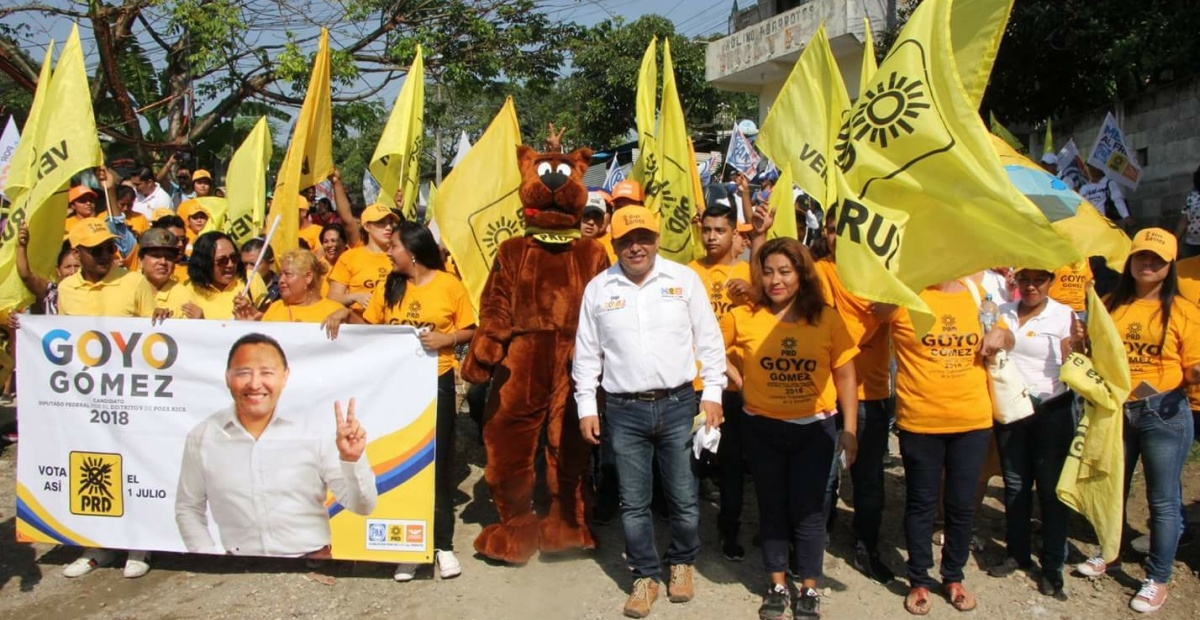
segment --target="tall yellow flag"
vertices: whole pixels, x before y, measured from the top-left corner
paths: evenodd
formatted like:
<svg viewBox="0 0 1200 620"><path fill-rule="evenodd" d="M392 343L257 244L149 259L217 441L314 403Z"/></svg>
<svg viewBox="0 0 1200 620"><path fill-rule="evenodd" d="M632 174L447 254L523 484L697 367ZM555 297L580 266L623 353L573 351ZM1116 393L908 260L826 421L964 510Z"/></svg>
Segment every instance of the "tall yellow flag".
<svg viewBox="0 0 1200 620"><path fill-rule="evenodd" d="M39 126L51 80L54 43L52 40L48 45L40 71L30 110L23 128L24 137L19 141L10 161L10 169L4 190L9 202L16 203L19 197L35 184L37 175L36 166L38 154L35 145ZM7 242L10 238L5 234L3 242Z"/></svg>
<svg viewBox="0 0 1200 620"><path fill-rule="evenodd" d="M422 51L418 44L415 57L369 165L370 171L380 185L379 202L402 211L406 220L415 221L417 197L419 190L419 167L423 138L424 86L424 71ZM398 187L403 189L403 205L394 205L394 195Z"/></svg>
<svg viewBox="0 0 1200 620"><path fill-rule="evenodd" d="M770 208L774 213L774 222L768 232L768 239L783 237L800 239L797 220L796 219L793 194L792 165L788 164L782 167L779 177L770 195L768 203Z"/></svg>
<svg viewBox="0 0 1200 620"><path fill-rule="evenodd" d="M1075 353L1069 356L1061 368L1061 380L1084 399L1084 414L1075 432L1075 438L1056 487L1056 494L1062 502L1085 517L1094 526L1100 545L1102 558L1110 563L1118 556L1123 525L1124 481L1123 405L1131 392L1131 383L1124 344L1110 316L1094 290L1089 286L1087 328L1091 343L1091 359Z"/></svg>
<svg viewBox="0 0 1200 620"><path fill-rule="evenodd" d="M981 71L968 60L990 67L994 52L980 49L975 42L981 38L999 43L993 32L1002 32L1012 0L927 0L916 9L866 91L848 115L836 147L841 204L838 210L838 270L847 288L857 296L908 307L919 332L926 331L934 319L916 292L930 285L997 266L1013 264L1050 270L1080 260L1079 254L1052 227L1040 211L1011 184L992 147L963 76L979 81ZM960 57L956 46L961 40L969 53ZM999 11L1003 17L998 25L994 17Z"/></svg>
<svg viewBox="0 0 1200 620"><path fill-rule="evenodd" d="M757 142L757 147L782 169L791 167L793 182L808 194L820 200L823 207L833 203L832 184L827 182L834 144L843 113L851 106L842 76L830 47L825 29L822 24L802 53L761 127Z"/></svg>
<svg viewBox="0 0 1200 620"><path fill-rule="evenodd" d="M696 188L700 184L692 178L699 175L676 86L669 40L664 40L663 93L661 108L661 126L657 142L658 158L652 158L650 154L642 153L641 160L646 162L647 181L644 186L646 207L661 216L659 253L666 258L686 264L695 258L697 232L692 222L697 203Z"/></svg>
<svg viewBox="0 0 1200 620"><path fill-rule="evenodd" d="M871 85L871 81L877 69L877 63L875 55L875 47L873 39L872 30L869 18L864 17L864 42L863 59L860 72L860 79L857 97L861 97Z"/></svg>
<svg viewBox="0 0 1200 620"><path fill-rule="evenodd" d="M273 152L269 126L266 117L262 117L232 156L226 177L228 208L225 230L234 240L238 247L247 241L261 234L265 212L267 183L266 178L268 165Z"/></svg>
<svg viewBox="0 0 1200 620"><path fill-rule="evenodd" d="M654 37L644 53L640 68L637 87L635 108L638 137L639 157L632 167L630 178L644 186L655 181L653 175L658 157L657 144L656 110L657 92L657 38ZM650 166L650 171L645 170Z"/></svg>
<svg viewBox="0 0 1200 620"><path fill-rule="evenodd" d="M1043 143L1043 155L1055 155L1056 153L1054 145L1052 130L1052 123L1051 119L1047 119L1045 133Z"/></svg>
<svg viewBox="0 0 1200 620"><path fill-rule="evenodd" d="M271 243L277 257L298 246L298 216L297 201L300 191L324 181L333 170L332 149L332 112L330 78L331 66L327 29L322 28L319 45L307 91L276 184L271 210L266 222L272 222L278 216L280 223Z"/></svg>
<svg viewBox="0 0 1200 620"><path fill-rule="evenodd" d="M67 205L67 190L72 177L85 170L102 165L103 157L97 133L84 61L77 26L73 28L52 74L35 131L26 133L22 140L32 140L35 174L29 187L14 206L3 234L3 245L0 252L0 309L11 309L25 305L33 299L15 273L15 238L20 224L27 221L30 231L30 241L27 250L31 270L46 277L53 274L62 242L63 219Z"/></svg>
<svg viewBox="0 0 1200 620"><path fill-rule="evenodd" d="M506 239L524 234L523 208L518 192L521 180L516 151L521 142L520 130L513 102L510 96L483 135L444 181L434 199L434 216L444 245L449 249L476 311L499 245Z"/></svg>

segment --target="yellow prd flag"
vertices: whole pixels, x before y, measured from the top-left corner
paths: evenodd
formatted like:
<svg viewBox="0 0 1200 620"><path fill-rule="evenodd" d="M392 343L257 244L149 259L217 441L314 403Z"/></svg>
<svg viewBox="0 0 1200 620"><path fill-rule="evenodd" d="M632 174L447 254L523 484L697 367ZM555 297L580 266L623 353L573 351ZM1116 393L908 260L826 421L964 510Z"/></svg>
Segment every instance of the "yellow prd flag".
<svg viewBox="0 0 1200 620"><path fill-rule="evenodd" d="M638 136L639 158L634 163L629 177L644 187L655 182L658 161L656 115L657 87L657 38L654 37L644 53L640 68L637 86L635 110Z"/></svg>
<svg viewBox="0 0 1200 620"><path fill-rule="evenodd" d="M860 98L840 131L836 150L841 203L837 210L838 270L847 288L859 297L908 307L918 333L925 333L934 319L916 293L925 287L997 266L1016 265L1050 270L1080 260L1080 255L1052 227L1040 211L1012 185L993 148L960 74L980 79L979 69L957 56L956 42L966 42L977 63L990 65L995 51L980 50L974 42L1002 30L1012 0L926 0L915 10L864 96ZM1004 14L998 25L993 18L999 10Z"/></svg>
<svg viewBox="0 0 1200 620"><path fill-rule="evenodd" d="M262 117L232 156L226 177L228 209L225 231L232 237L238 247L261 233L264 221L267 186L266 178L268 165L273 152L269 126L266 118Z"/></svg>
<svg viewBox="0 0 1200 620"><path fill-rule="evenodd" d="M1110 316L1092 287L1088 287L1087 315L1087 329L1091 342L1091 359L1073 352L1065 361L1060 372L1060 379L1084 399L1084 412L1075 433L1075 438L1056 487L1057 496L1062 502L1086 518L1094 526L1100 545L1102 558L1107 562L1113 562L1118 556L1123 524L1125 454L1123 439L1123 406L1131 391L1131 381L1124 344Z"/></svg>
<svg viewBox="0 0 1200 620"><path fill-rule="evenodd" d="M379 202L400 210L408 221L416 221L416 206L419 189L419 167L423 136L424 90L424 71L422 51L418 44L415 57L369 165L370 172L380 184ZM403 189L404 205L394 205L394 194L399 186Z"/></svg>
<svg viewBox="0 0 1200 620"><path fill-rule="evenodd" d="M659 254L667 258L685 265L695 259L696 231L692 223L697 203L696 191L698 171L676 86L669 40L664 40L663 95L661 106L661 127L657 143L659 153L657 174L647 177L656 179L645 184L645 206L660 216ZM643 151L642 160L649 156ZM652 162L647 162L648 171Z"/></svg>
<svg viewBox="0 0 1200 620"><path fill-rule="evenodd" d="M783 165L779 177L770 195L768 202L769 207L774 213L774 222L768 232L768 239L783 237L800 239L795 211L795 200L793 196L792 165Z"/></svg>
<svg viewBox="0 0 1200 620"><path fill-rule="evenodd" d="M1019 153L1026 153L1028 151L1018 138L1014 134L998 121L994 113L990 113L990 129L991 133L1000 138Z"/></svg>
<svg viewBox="0 0 1200 620"><path fill-rule="evenodd" d="M1048 155L1055 156L1057 152L1054 148L1054 144L1052 132L1052 123L1051 119L1047 119L1043 145L1043 155Z"/></svg>
<svg viewBox="0 0 1200 620"><path fill-rule="evenodd" d="M38 155L35 148L40 120L51 80L54 43L52 40L46 50L29 113L23 129L24 136L20 139L10 161L10 169L4 190L9 202L16 203L19 197L35 184L37 175L36 165ZM5 234L2 242L6 243L11 238Z"/></svg>
<svg viewBox="0 0 1200 620"><path fill-rule="evenodd" d="M14 205L3 235L4 244L0 250L0 310L21 307L33 299L15 273L15 241L19 224L27 221L30 231L30 241L27 250L31 271L49 278L54 272L57 257L62 245L63 218L67 207L67 190L72 177L85 170L102 165L103 157L96 128L86 70L77 27L73 28L52 74L35 130L26 133L21 139L33 142L36 172L31 185Z"/></svg>
<svg viewBox="0 0 1200 620"><path fill-rule="evenodd" d="M875 55L875 49L870 21L868 17L864 17L864 44L863 59L860 72L860 82L857 97L861 97L864 92L870 87L872 78L877 70L877 63Z"/></svg>
<svg viewBox="0 0 1200 620"><path fill-rule="evenodd" d="M516 150L521 143L520 130L513 102L510 96L486 131L445 180L436 195L434 215L444 245L450 251L476 312L497 251L502 242L508 238L522 236L524 232L523 207L518 192L521 182Z"/></svg>
<svg viewBox="0 0 1200 620"><path fill-rule="evenodd" d="M820 200L823 207L833 203L832 184L827 182L828 170L833 164L833 147L843 114L851 105L841 74L829 45L826 32L822 24L802 53L761 127L757 142L758 148L782 169L791 167L793 182L808 194Z"/></svg>
<svg viewBox="0 0 1200 620"><path fill-rule="evenodd" d="M322 28L319 45L307 91L276 183L271 210L266 221L271 222L278 216L281 222L272 239L271 245L277 257L290 250L298 247L298 213L297 202L300 191L324 181L333 170L332 151L332 127L330 78L331 66L327 30Z"/></svg>

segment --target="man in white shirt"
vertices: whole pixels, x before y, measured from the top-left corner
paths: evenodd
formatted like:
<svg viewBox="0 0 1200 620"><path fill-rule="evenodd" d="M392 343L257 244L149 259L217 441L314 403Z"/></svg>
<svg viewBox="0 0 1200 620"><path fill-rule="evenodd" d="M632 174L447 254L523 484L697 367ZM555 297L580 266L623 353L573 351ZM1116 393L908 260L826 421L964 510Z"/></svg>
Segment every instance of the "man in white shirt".
<svg viewBox="0 0 1200 620"><path fill-rule="evenodd" d="M321 421L277 415L276 405L289 376L285 353L275 340L262 334L246 334L232 345L227 364L226 381L235 405L216 413L195 427L187 436L176 496L176 520L186 548L191 552L324 558L331 557L329 517L324 503L328 490L345 509L365 516L374 509L377 498L374 475L365 454L366 433L355 418L352 398L344 418L340 402L335 403L336 432L332 438ZM212 540L205 511L211 510L221 542Z"/></svg>
<svg viewBox="0 0 1200 620"><path fill-rule="evenodd" d="M664 560L672 567L668 590L671 602L685 602L694 597L693 566L699 549L697 483L691 464L693 420L698 410L693 384L699 360L703 387L699 405L709 430L718 428L724 416L720 397L726 384L724 344L704 286L698 275L688 267L657 257L659 219L643 206L628 206L614 212L611 224L618 263L590 281L584 292L576 340L573 370L580 427L586 441L598 445L601 434L596 395L598 385L606 390L606 436L617 463L627 559L636 580L623 612L629 617L644 617L657 597L661 568L650 509L655 462L670 511L671 541Z"/></svg>
<svg viewBox="0 0 1200 620"><path fill-rule="evenodd" d="M1078 193L1090 202L1101 214L1120 223L1122 227L1128 230L1134 223L1123 195L1117 184L1100 170L1089 164L1087 167L1093 181L1083 185L1078 189Z"/></svg>
<svg viewBox="0 0 1200 620"><path fill-rule="evenodd" d="M148 168L141 168L132 178L137 193L132 209L137 212L152 220L155 210L162 208L174 210L174 206L171 197L158 183L152 170Z"/></svg>

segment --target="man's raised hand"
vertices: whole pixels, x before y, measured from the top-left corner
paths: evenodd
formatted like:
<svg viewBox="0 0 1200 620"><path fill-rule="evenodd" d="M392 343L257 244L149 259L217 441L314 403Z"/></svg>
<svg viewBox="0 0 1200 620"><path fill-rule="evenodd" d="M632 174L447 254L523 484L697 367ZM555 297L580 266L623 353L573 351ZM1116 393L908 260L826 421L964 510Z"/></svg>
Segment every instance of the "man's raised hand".
<svg viewBox="0 0 1200 620"><path fill-rule="evenodd" d="M355 416L355 398L350 398L346 413L344 417L340 401L335 401L336 439L336 444L341 460L347 462L356 462L362 457L367 443L365 430L360 425Z"/></svg>

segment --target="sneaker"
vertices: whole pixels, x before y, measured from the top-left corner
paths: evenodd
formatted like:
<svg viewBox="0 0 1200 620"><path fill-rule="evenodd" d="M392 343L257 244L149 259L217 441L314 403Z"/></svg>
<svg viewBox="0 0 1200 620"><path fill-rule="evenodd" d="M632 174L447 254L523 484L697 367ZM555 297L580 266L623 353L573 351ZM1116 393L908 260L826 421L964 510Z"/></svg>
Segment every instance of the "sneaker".
<svg viewBox="0 0 1200 620"><path fill-rule="evenodd" d="M86 574L99 567L105 567L112 563L115 559L115 553L106 549L88 548L83 553L77 560L63 568L63 576L69 578L79 577Z"/></svg>
<svg viewBox="0 0 1200 620"><path fill-rule="evenodd" d="M645 618L650 612L650 608L658 597L660 585L655 578L645 577L635 579L632 591L625 603L623 612L626 617L635 618Z"/></svg>
<svg viewBox="0 0 1200 620"><path fill-rule="evenodd" d="M1101 557L1097 556L1090 558L1083 562L1076 565L1076 569L1081 575L1094 578L1099 577L1105 574L1107 570L1107 565Z"/></svg>
<svg viewBox="0 0 1200 620"><path fill-rule="evenodd" d="M820 619L820 597L818 592L812 588L804 588L800 592L794 603L793 614L793 618L809 618Z"/></svg>
<svg viewBox="0 0 1200 620"><path fill-rule="evenodd" d="M459 576L462 572L462 568L460 563L453 552L449 550L437 550L435 553L435 558L439 571L439 576L443 579L449 579Z"/></svg>
<svg viewBox="0 0 1200 620"><path fill-rule="evenodd" d="M781 620L785 617L791 606L790 595L786 586L778 584L773 584L764 596L758 612L760 620Z"/></svg>
<svg viewBox="0 0 1200 620"><path fill-rule="evenodd" d="M1007 577L1019 570L1028 570L1032 567L1032 563L1027 563L1023 565L1013 558L1010 557L1005 559L1002 563L993 566L987 570L988 576L999 578Z"/></svg>
<svg viewBox="0 0 1200 620"><path fill-rule="evenodd" d="M1142 535L1134 539L1130 544L1131 548L1135 551L1141 554L1149 554L1151 544L1149 535Z"/></svg>
<svg viewBox="0 0 1200 620"><path fill-rule="evenodd" d="M398 582L408 582L414 580L419 564L398 564L394 573L394 580Z"/></svg>
<svg viewBox="0 0 1200 620"><path fill-rule="evenodd" d="M17 432L12 432L8 433L4 433L0 438L0 442L1 441L6 444L17 444L19 437Z"/></svg>
<svg viewBox="0 0 1200 620"><path fill-rule="evenodd" d="M694 569L692 565L681 564L671 566L670 575L670 580L668 586L668 598L673 603L682 603L687 602L693 599L695 594L693 581Z"/></svg>
<svg viewBox="0 0 1200 620"><path fill-rule="evenodd" d="M1066 601L1068 598L1064 591L1064 581L1061 571L1044 571L1039 580L1038 590L1043 595L1055 598L1060 601Z"/></svg>
<svg viewBox="0 0 1200 620"><path fill-rule="evenodd" d="M986 545L983 539L976 535L972 535L970 540L969 547L970 551L977 552L981 552L986 549Z"/></svg>
<svg viewBox="0 0 1200 620"><path fill-rule="evenodd" d="M733 562L742 562L745 558L745 550L739 543L736 538L731 537L723 539L722 552L726 560Z"/></svg>
<svg viewBox="0 0 1200 620"><path fill-rule="evenodd" d="M1142 584L1141 588L1138 592L1131 600L1129 604L1130 608L1141 613L1146 613L1158 611L1164 603L1167 597L1167 588L1165 584L1157 583L1150 579L1146 579Z"/></svg>
<svg viewBox="0 0 1200 620"><path fill-rule="evenodd" d="M145 551L130 551L123 571L123 576L130 579L142 577L149 572L150 568L148 561L150 557L150 553Z"/></svg>
<svg viewBox="0 0 1200 620"><path fill-rule="evenodd" d="M887 584L895 578L894 574L882 561L877 551L869 551L865 544L861 541L856 544L854 563L855 568L872 580L881 584Z"/></svg>

